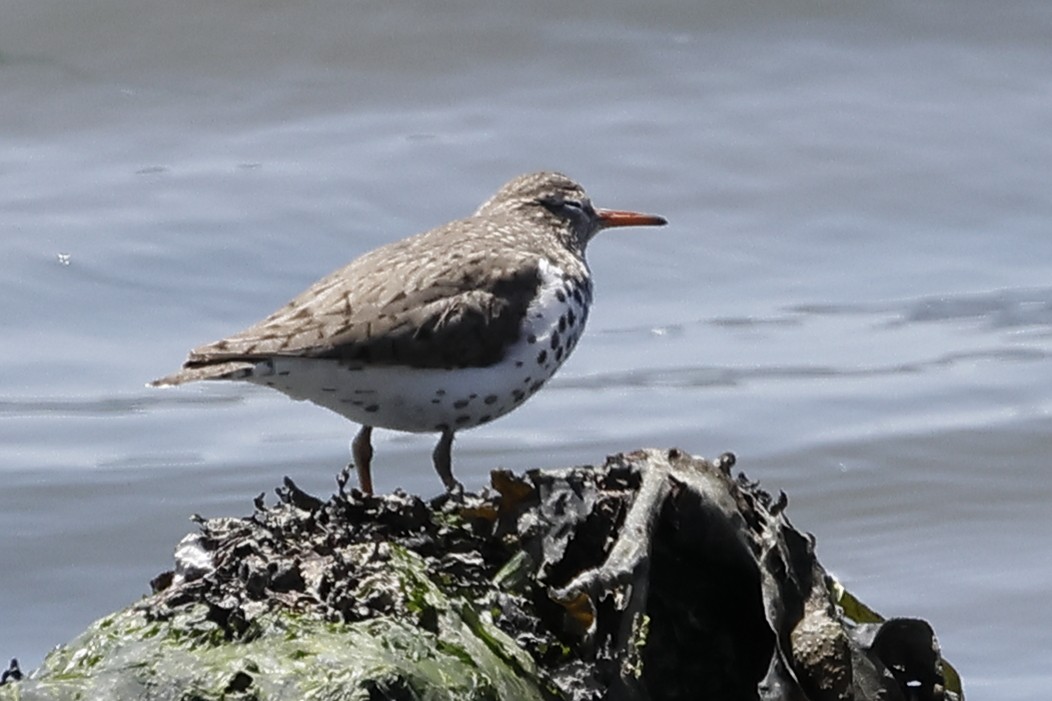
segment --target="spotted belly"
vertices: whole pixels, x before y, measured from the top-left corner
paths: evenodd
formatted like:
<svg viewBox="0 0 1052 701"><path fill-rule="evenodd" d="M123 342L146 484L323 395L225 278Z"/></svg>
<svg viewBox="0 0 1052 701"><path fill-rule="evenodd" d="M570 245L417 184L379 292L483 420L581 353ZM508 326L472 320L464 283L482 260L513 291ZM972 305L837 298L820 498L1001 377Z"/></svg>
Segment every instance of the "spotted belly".
<svg viewBox="0 0 1052 701"><path fill-rule="evenodd" d="M508 346L501 362L485 367L446 369L372 365L335 360L280 356L260 363L244 380L276 389L295 399L311 401L360 424L409 432L428 432L466 429L494 420L520 406L551 378L576 346L584 330L592 293L588 282L575 283L554 266L542 261L540 285L536 299L528 307L517 341Z"/></svg>

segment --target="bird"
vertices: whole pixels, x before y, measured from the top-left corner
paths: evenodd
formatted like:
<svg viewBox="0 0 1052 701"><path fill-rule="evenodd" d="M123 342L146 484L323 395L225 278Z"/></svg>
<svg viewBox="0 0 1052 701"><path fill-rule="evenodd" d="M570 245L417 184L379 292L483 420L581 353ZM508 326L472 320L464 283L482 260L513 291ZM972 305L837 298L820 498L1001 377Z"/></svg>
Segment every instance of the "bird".
<svg viewBox="0 0 1052 701"><path fill-rule="evenodd" d="M320 280L266 318L240 332L193 349L179 371L149 383L156 388L206 380L242 381L273 388L296 400L308 400L361 425L350 446L361 493L372 495L372 432L375 427L414 433L439 433L431 459L447 493L462 494L463 486L453 475L451 452L455 433L495 420L520 406L549 380L579 343L592 304L594 283L584 254L589 243L602 229L666 225L665 217L637 212L595 208L582 186L559 172L521 174L504 185L470 216L372 250Z"/></svg>

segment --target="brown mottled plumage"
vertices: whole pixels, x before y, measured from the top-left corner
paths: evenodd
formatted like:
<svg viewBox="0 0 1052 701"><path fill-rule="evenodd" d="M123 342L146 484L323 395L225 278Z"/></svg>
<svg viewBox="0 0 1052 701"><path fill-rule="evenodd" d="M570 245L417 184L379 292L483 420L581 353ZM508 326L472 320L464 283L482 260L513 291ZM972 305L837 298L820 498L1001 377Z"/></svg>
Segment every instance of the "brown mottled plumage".
<svg viewBox="0 0 1052 701"><path fill-rule="evenodd" d="M162 386L207 379L244 380L273 387L299 399L309 399L364 425L353 445L362 491L371 492L371 426L413 431L442 432L434 463L448 490L460 487L451 474L450 447L454 431L494 419L525 401L567 358L581 333L591 299L590 274L583 255L588 242L601 228L664 224L663 218L629 212L595 210L581 187L558 173L537 173L518 177L504 186L472 216L373 250L323 279L259 323L239 333L192 350L181 371L150 384ZM551 346L537 352L540 341Z"/></svg>

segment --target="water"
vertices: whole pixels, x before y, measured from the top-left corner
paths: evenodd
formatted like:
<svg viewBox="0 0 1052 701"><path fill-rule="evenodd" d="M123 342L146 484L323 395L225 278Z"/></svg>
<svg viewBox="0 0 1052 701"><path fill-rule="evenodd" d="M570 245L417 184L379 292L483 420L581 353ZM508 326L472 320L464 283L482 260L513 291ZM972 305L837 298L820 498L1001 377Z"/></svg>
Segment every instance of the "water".
<svg viewBox="0 0 1052 701"><path fill-rule="evenodd" d="M1036 699L1049 685L1052 495L1046 462L1052 403L1052 236L1052 41L1052 7L1043 2L810 3L555 3L532 0L501 8L481 3L320 2L311 4L7 0L0 25L0 316L0 558L0 658L18 656L28 669L95 619L146 594L148 578L166 568L191 514L243 514L287 473L310 492L329 493L355 427L319 409L252 387L208 386L160 392L142 385L176 368L188 348L252 323L326 272L379 244L469 213L511 175L557 168L582 181L599 205L656 211L672 221L666 229L609 231L591 247L598 298L583 342L553 383L517 413L459 437L453 458L459 479L478 488L491 467L563 466L642 446L672 447L710 456L732 449L750 476L790 495L790 518L817 536L821 561L878 612L931 620L972 699ZM377 432L377 489L436 493L440 486L428 463L433 438Z"/></svg>

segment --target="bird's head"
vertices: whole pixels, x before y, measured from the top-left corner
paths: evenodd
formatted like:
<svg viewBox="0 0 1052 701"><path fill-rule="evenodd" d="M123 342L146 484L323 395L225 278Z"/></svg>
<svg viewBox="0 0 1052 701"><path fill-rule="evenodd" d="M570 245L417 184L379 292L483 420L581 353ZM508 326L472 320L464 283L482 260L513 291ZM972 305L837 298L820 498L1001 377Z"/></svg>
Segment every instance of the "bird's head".
<svg viewBox="0 0 1052 701"><path fill-rule="evenodd" d="M538 225L552 228L568 247L583 253L588 242L600 231L607 228L635 226L661 226L668 222L663 217L630 211L598 209L593 206L588 195L579 184L562 174L551 172L539 172L520 176L507 183L477 211L476 216L503 214L526 218Z"/></svg>

